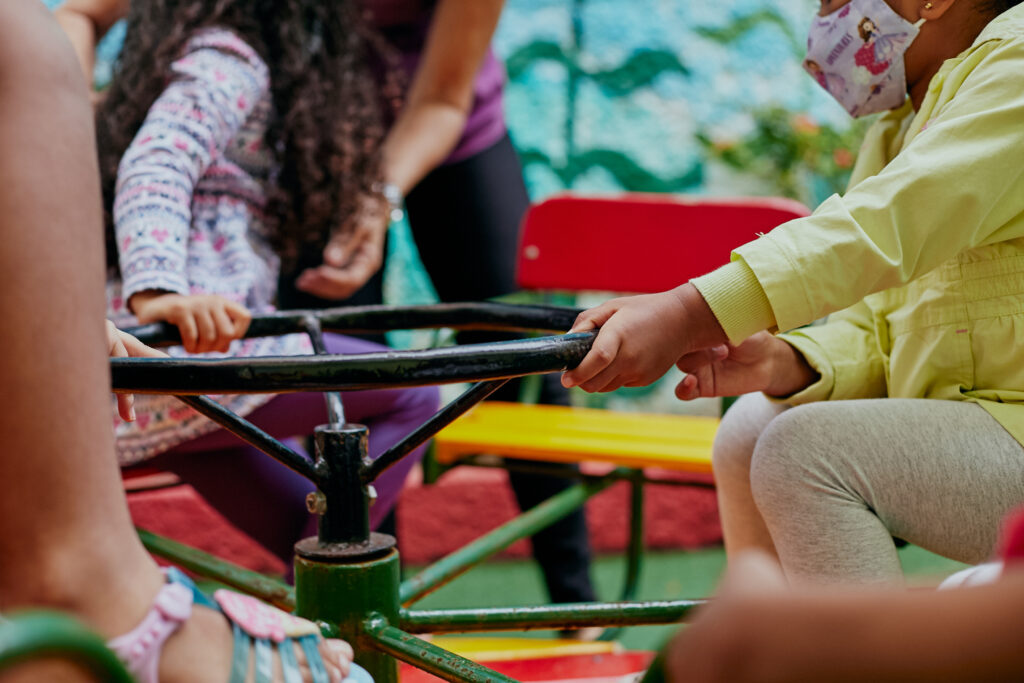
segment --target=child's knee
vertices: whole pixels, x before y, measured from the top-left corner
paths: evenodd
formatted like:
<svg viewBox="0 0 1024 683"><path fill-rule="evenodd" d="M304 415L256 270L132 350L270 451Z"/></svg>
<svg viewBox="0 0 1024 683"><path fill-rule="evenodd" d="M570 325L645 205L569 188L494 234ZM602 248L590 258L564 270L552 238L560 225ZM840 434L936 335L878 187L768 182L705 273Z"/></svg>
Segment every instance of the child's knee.
<svg viewBox="0 0 1024 683"><path fill-rule="evenodd" d="M712 447L712 464L716 479L720 481L737 478L748 481L753 453L764 424L771 420L769 412L773 415L779 410L773 406L760 394L751 394L739 398L722 419ZM771 407L766 410L766 403Z"/></svg>
<svg viewBox="0 0 1024 683"><path fill-rule="evenodd" d="M829 438L828 430L822 428L822 408L819 403L795 407L779 415L767 425L757 442L750 465L750 479L753 496L759 507L772 507L776 501L784 505L790 500L803 484L820 479L827 459L834 446L828 444Z"/></svg>
<svg viewBox="0 0 1024 683"><path fill-rule="evenodd" d="M716 480L748 479L750 469L754 443L747 444L744 440L737 439L727 424L723 423L719 429L712 447L712 466Z"/></svg>

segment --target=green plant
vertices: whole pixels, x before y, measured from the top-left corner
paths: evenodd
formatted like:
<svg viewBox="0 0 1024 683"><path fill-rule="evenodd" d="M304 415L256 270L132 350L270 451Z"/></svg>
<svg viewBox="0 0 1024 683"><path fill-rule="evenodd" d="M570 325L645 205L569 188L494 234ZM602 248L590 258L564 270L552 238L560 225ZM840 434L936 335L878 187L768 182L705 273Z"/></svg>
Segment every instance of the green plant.
<svg viewBox="0 0 1024 683"><path fill-rule="evenodd" d="M750 133L740 138L732 139L700 130L695 136L709 158L720 162L739 173L752 176L768 184L774 193L797 199L813 207L831 193L840 193L845 190L855 159L855 150L867 124L858 121L844 130L818 123L806 115L794 113L782 107L772 107L753 111L754 127Z"/></svg>

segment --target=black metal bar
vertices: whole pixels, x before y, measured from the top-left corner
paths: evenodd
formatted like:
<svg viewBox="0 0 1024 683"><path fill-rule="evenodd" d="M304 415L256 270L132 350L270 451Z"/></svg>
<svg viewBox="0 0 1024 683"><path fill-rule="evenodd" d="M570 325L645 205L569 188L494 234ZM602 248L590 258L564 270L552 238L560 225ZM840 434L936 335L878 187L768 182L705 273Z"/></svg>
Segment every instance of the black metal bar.
<svg viewBox="0 0 1024 683"><path fill-rule="evenodd" d="M321 328L327 331L349 333L369 333L403 329L418 329L446 327L462 330L492 330L561 332L570 329L581 309L569 307L472 302L440 304L425 306L364 306L317 310L281 311L254 317L247 332L246 337L273 336L305 332L304 320L311 317L320 321ZM176 327L165 322L125 329L145 343L156 346L168 346L182 343Z"/></svg>
<svg viewBox="0 0 1024 683"><path fill-rule="evenodd" d="M508 379L499 379L476 384L443 408L431 418L377 458L363 473L363 482L372 482L381 474L466 412L506 383Z"/></svg>
<svg viewBox="0 0 1024 683"><path fill-rule="evenodd" d="M318 537L320 545L341 544L365 544L370 539L369 510L369 498L366 485L362 482L360 474L366 464L368 430L364 425L348 424L340 426L321 426L316 429L314 439L316 444L318 485L324 497L322 509L315 510L320 516L318 522Z"/></svg>
<svg viewBox="0 0 1024 683"><path fill-rule="evenodd" d="M324 342L323 333L319 320L314 316L309 316L302 319L305 330L317 355L330 355ZM341 394L337 392L329 391L324 394L329 422L332 425L341 425L345 423L344 409Z"/></svg>
<svg viewBox="0 0 1024 683"><path fill-rule="evenodd" d="M416 351L389 351L348 356L313 356L183 360L155 358L111 359L113 388L118 392L170 394L279 393L302 391L360 390L453 383L515 377L575 367L589 350L596 333L587 332L567 335Z"/></svg>
<svg viewBox="0 0 1024 683"><path fill-rule="evenodd" d="M317 482L318 478L311 461L287 447L281 442L249 422L205 396L196 396L178 395L177 398L246 442L313 482Z"/></svg>

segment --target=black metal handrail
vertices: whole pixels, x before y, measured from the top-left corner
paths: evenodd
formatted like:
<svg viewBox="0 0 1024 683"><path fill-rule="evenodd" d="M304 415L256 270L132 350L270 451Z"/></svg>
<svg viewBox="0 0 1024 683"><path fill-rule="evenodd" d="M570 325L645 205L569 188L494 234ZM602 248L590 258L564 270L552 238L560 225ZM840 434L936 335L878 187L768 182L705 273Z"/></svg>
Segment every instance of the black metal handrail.
<svg viewBox="0 0 1024 683"><path fill-rule="evenodd" d="M404 307L374 306L322 310L280 312L254 317L246 337L303 333L309 336L317 355L212 359L152 358L111 359L112 381L115 392L174 395L231 432L315 483L322 493L320 543L363 542L370 537L365 513L368 486L380 475L511 378L575 367L588 352L597 333L591 332L425 350L387 351L342 356L325 354L323 331L354 333L441 327L517 331L561 331L570 327L579 310L570 308L483 303ZM365 428L344 424L342 401L334 392L454 383L478 382L371 464L365 457ZM238 415L201 394L284 393L299 391L326 392L331 423L318 431L318 453L314 463ZM176 326L161 323L127 329L145 343L163 347L181 342Z"/></svg>
<svg viewBox="0 0 1024 683"><path fill-rule="evenodd" d="M113 390L122 393L183 395L241 393L285 393L303 391L348 391L454 383L517 377L575 367L590 349L595 332L413 351L389 351L343 356L305 356L214 359L147 358L143 359L111 359Z"/></svg>
<svg viewBox="0 0 1024 683"><path fill-rule="evenodd" d="M495 330L525 332L564 332L570 328L581 309L555 306L505 304L486 302L470 302L414 306L361 306L316 310L300 310L284 311L254 316L245 337L276 336L294 333L306 333L309 318L316 319L324 331L354 334L373 333L394 330L428 329L446 327L459 330ZM176 327L167 323L154 323L125 330L151 346L167 346L182 343Z"/></svg>

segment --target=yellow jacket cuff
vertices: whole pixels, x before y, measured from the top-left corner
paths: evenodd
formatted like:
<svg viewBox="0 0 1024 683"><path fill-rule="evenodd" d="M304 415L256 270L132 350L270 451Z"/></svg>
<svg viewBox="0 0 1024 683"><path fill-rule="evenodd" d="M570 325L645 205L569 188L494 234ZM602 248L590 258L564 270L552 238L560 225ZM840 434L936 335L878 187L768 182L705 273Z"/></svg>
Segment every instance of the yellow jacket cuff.
<svg viewBox="0 0 1024 683"><path fill-rule="evenodd" d="M768 299L754 272L741 259L730 263L706 275L690 280L706 301L731 342L737 344L759 331L776 328L776 319Z"/></svg>

